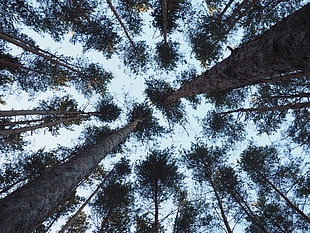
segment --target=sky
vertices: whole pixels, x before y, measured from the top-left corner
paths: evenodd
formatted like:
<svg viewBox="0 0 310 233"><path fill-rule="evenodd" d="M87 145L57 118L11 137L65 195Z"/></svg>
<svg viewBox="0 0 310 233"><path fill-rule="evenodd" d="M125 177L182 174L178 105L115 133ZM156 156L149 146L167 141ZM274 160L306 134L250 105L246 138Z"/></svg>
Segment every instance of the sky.
<svg viewBox="0 0 310 233"><path fill-rule="evenodd" d="M84 54L93 61L103 64L106 69L113 72L114 77L109 86L109 92L113 97L116 103L120 106L127 108L132 101L141 102L147 101L143 92L145 88L144 80L145 76L149 76L153 74L149 72L143 76L139 76L135 77L126 70L122 70L122 64L116 59L107 60L99 53L93 51ZM188 122L185 122L183 126L177 126L174 133L165 138L160 140L161 148L169 147L173 145L177 148L189 148L191 144L197 136L201 136L201 120L207 111L211 109L209 104L201 104L196 111L187 106L188 112L187 118ZM75 144L80 135L83 126L74 126L72 132L61 128L59 136L53 136L48 132L43 133L45 130L39 130L30 137L28 137L31 143L28 147L29 150L35 150L44 147L48 150L52 148L56 148L58 144L71 147ZM32 99L25 93L21 92L16 95L14 84L6 94L4 98L8 105L0 106L0 110L21 109L30 109L34 107L38 104L38 100L48 98L55 94L63 94L55 91L50 91L41 94ZM81 55L81 47L78 45L72 45L69 41L71 34L66 35L65 40L60 43L55 43L48 35L42 37L30 31L25 30L38 44L43 49L50 49L51 51L75 57ZM87 99L84 98L72 88L67 88L66 92L76 98L81 108L86 107L86 111L94 110L90 107L97 102L97 96ZM271 144L279 138L279 134L269 138L264 135L261 137L257 137L254 127L249 127L248 132L247 139L253 139L257 140L262 144ZM132 155L131 153L131 158L139 159L149 146L145 145L144 147L134 148L127 142L127 146L134 150ZM154 31L150 30L143 36L148 40L154 40L154 44L159 35L157 31L154 37ZM239 153L244 149L244 145L240 144L236 147L235 156L231 156L231 162L235 164ZM166 121L159 112L158 110L154 109L158 118L163 125L168 125ZM112 124L124 126L126 124L124 120L125 112L121 119ZM194 64L200 72L203 72L194 58L189 61ZM176 77L169 77L164 72L162 75L167 77L167 81L174 79ZM224 58L230 54L229 50L225 50ZM252 103L247 99L245 108ZM84 191L80 193L85 196L90 192ZM57 232L57 227L51 230L50 232ZM192 56L188 52L184 55L188 57ZM235 233L243 232L238 229ZM115 162L115 158L109 160ZM183 38L178 38L181 42Z"/></svg>

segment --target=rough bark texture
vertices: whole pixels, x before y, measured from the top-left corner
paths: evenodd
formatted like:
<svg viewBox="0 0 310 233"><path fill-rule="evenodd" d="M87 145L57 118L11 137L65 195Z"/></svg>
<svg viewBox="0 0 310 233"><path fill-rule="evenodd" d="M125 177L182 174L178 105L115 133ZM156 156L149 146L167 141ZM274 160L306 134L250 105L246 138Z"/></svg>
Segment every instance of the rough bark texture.
<svg viewBox="0 0 310 233"><path fill-rule="evenodd" d="M214 92L233 89L253 84L260 80L264 80L276 75L297 71L310 71L310 3L304 7L275 25L260 36L237 49L227 58L176 91L169 97L167 98L167 102L175 100L179 98L192 96L197 94Z"/></svg>
<svg viewBox="0 0 310 233"><path fill-rule="evenodd" d="M135 120L134 122L101 141L95 145L86 149L65 163L51 168L39 177L30 182L0 201L0 226L1 232L10 233L21 233L32 232L40 222L46 218L55 207L65 199L77 186L97 165L109 152L122 142L125 138L136 126L141 120Z"/></svg>
<svg viewBox="0 0 310 233"><path fill-rule="evenodd" d="M66 223L61 229L58 233L65 233L65 232L69 226L70 226L83 210L86 206L87 205L88 205L91 200L98 192L103 186L112 173L113 169L104 177L104 179L97 187L93 193L89 196L75 213Z"/></svg>

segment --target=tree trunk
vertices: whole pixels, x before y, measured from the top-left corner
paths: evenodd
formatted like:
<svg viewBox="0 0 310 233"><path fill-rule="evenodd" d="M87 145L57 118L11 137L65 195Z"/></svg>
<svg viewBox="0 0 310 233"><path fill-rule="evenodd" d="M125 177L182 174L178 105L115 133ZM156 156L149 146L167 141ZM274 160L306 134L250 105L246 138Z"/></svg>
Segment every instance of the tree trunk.
<svg viewBox="0 0 310 233"><path fill-rule="evenodd" d="M306 222L310 223L310 217L308 216L301 210L288 199L285 194L278 189L265 175L260 172L261 171L256 170L256 171L266 183L270 185L285 201L288 205L289 206L299 214Z"/></svg>
<svg viewBox="0 0 310 233"><path fill-rule="evenodd" d="M112 3L110 0L106 0L109 6L115 17L118 21L124 32L129 41L137 53L138 54L140 53L134 42L130 36L129 33L126 28L118 13L117 12Z"/></svg>
<svg viewBox="0 0 310 233"><path fill-rule="evenodd" d="M228 233L233 233L233 231L231 229L226 216L225 213L222 201L217 190L216 185L215 185L211 176L210 174L209 176L209 181L215 194L220 210L221 214L221 216L225 225L226 229Z"/></svg>
<svg viewBox="0 0 310 233"><path fill-rule="evenodd" d="M155 233L159 233L159 210L158 195L158 181L155 188L154 199L155 211L154 215L155 221L154 220L155 229Z"/></svg>
<svg viewBox="0 0 310 233"><path fill-rule="evenodd" d="M105 183L108 178L109 178L112 173L113 169L104 177L104 180L99 184L95 190L87 199L80 207L76 212L66 223L61 229L58 233L65 233L65 231L73 222L83 210L85 207L97 193L100 189Z"/></svg>
<svg viewBox="0 0 310 233"><path fill-rule="evenodd" d="M80 181L90 174L100 161L104 159L106 155L124 140L132 130L136 127L138 123L142 121L141 119L137 119L127 126L121 129L97 143L97 144L87 148L63 164L57 165L48 170L40 176L14 192L0 201L0 228L2 232L10 233L23 232L23 233L32 232L43 219L61 202L68 197L68 194L77 187Z"/></svg>
<svg viewBox="0 0 310 233"><path fill-rule="evenodd" d="M223 15L225 14L228 9L232 4L234 1L235 0L230 0L225 6L221 13L220 12L219 19L222 19Z"/></svg>
<svg viewBox="0 0 310 233"><path fill-rule="evenodd" d="M240 207L241 207L250 219L252 222L254 224L260 228L264 233L269 233L269 232L265 227L258 217L257 216L251 209L241 195L235 190L231 193L232 196Z"/></svg>
<svg viewBox="0 0 310 233"><path fill-rule="evenodd" d="M53 120L55 121L46 122L39 124L25 127L19 128L14 129L0 130L0 136L15 135L17 135L23 132L31 131L32 132L37 129L55 126L65 122L72 121L81 120L81 119L89 117L91 115L82 115L80 116L73 117L69 118L66 118L64 117L60 119L56 119L52 118L49 120Z"/></svg>
<svg viewBox="0 0 310 233"><path fill-rule="evenodd" d="M163 33L164 43L167 44L167 15L168 11L167 4L167 0L161 0L162 15L163 19Z"/></svg>
<svg viewBox="0 0 310 233"><path fill-rule="evenodd" d="M58 111L50 110L52 111L46 110L6 110L4 111L0 111L0 117L18 116L23 115L72 115L77 114L75 115L86 114L95 114L100 112L92 112L74 111Z"/></svg>
<svg viewBox="0 0 310 233"><path fill-rule="evenodd" d="M310 3L304 7L286 18L272 27L260 36L253 40L244 44L241 48L237 49L227 58L180 88L167 98L166 103L183 97L189 97L197 94L215 92L234 89L255 83L259 81L267 79L273 76L296 71L309 71L310 69Z"/></svg>
<svg viewBox="0 0 310 233"><path fill-rule="evenodd" d="M70 70L80 74L83 75L83 73L76 69L53 58L40 52L39 51L21 43L5 33L4 34L1 30L0 33L0 38L17 46L32 53L44 58L52 63L56 64L57 65L62 66Z"/></svg>
<svg viewBox="0 0 310 233"><path fill-rule="evenodd" d="M242 108L230 111L223 112L217 113L220 114L226 114L240 112L257 112L274 111L282 111L292 109L310 108L310 102L304 102L306 103L289 104L280 106L268 107L250 108Z"/></svg>

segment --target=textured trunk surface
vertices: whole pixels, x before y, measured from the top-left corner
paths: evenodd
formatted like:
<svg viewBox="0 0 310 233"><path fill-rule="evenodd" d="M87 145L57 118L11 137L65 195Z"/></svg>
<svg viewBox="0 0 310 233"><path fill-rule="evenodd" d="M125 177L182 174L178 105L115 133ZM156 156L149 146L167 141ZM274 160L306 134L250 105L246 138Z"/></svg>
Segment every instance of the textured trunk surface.
<svg viewBox="0 0 310 233"><path fill-rule="evenodd" d="M125 138L136 126L141 120L137 120L123 128L110 136L104 139L95 145L86 149L65 163L54 167L47 171L39 177L30 182L0 201L0 231L7 233L21 233L32 232L40 222L46 218L53 210L56 207L74 190L77 186L97 165L109 152L122 142Z"/></svg>
<svg viewBox="0 0 310 233"><path fill-rule="evenodd" d="M169 97L167 98L167 102L175 100L179 98L188 97L203 93L209 93L233 89L257 83L257 81L267 79L273 76L285 73L300 71L310 71L310 3L304 7L286 18L272 27L260 36L253 40L245 44L240 48L233 51L232 55L216 65L176 91Z"/></svg>
<svg viewBox="0 0 310 233"><path fill-rule="evenodd" d="M244 211L247 215L248 217L252 222L254 224L260 228L264 233L269 233L269 232L265 227L258 217L257 216L251 209L247 203L240 194L239 194L237 190L235 195L234 193L231 194L233 198L234 198L236 202Z"/></svg>

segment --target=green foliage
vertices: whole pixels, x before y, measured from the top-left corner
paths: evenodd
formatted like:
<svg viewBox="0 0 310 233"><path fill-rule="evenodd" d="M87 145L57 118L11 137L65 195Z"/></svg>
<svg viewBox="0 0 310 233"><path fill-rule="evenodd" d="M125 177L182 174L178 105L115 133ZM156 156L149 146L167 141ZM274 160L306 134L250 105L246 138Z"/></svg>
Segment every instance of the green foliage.
<svg viewBox="0 0 310 233"><path fill-rule="evenodd" d="M215 140L220 139L228 145L232 145L244 139L245 137L245 133L244 124L240 121L234 118L232 114L219 114L213 111L209 111L203 121L203 134L211 139Z"/></svg>
<svg viewBox="0 0 310 233"><path fill-rule="evenodd" d="M155 231L154 226L151 219L148 216L147 218L147 214L144 214L140 216L138 214L135 218L135 229L136 227L135 233L146 233L153 232Z"/></svg>
<svg viewBox="0 0 310 233"><path fill-rule="evenodd" d="M116 163L111 173L107 179L107 181L98 193L95 199L91 205L93 214L97 217L100 223L99 230L105 232L130 232L130 226L131 218L130 214L133 201L132 187L130 183L126 182L126 177L130 174L131 170L129 166L129 161L123 158L117 163Z"/></svg>
<svg viewBox="0 0 310 233"><path fill-rule="evenodd" d="M182 105L180 100L173 101L168 103L166 100L173 92L174 90L170 85L169 83L164 81L153 79L146 81L147 88L146 88L145 92L150 100L151 100L151 103L155 105L158 109L162 111L163 113L167 118L169 122L173 123L177 123L184 119L184 106Z"/></svg>
<svg viewBox="0 0 310 233"><path fill-rule="evenodd" d="M184 20L185 16L190 12L190 4L188 1L184 0L170 0L172 1L167 1L167 17L166 21L167 27L167 32L165 33L171 33L179 27L182 25L179 25L180 21ZM161 5L161 1L155 1L153 7L154 9L152 13L153 18L153 22L152 22L154 27L159 28L162 34L164 33L163 22L165 20L163 17L163 6Z"/></svg>
<svg viewBox="0 0 310 233"><path fill-rule="evenodd" d="M34 108L37 110L52 111L66 112L67 111L78 111L78 104L76 100L71 97L73 96L67 95L66 95L62 97L57 96L53 96L53 97L46 100L40 100L38 107Z"/></svg>
<svg viewBox="0 0 310 233"><path fill-rule="evenodd" d="M87 219L87 215L83 212L81 212L73 221L73 222L68 228L66 232L71 233L81 233L86 232L87 229L89 229L89 223Z"/></svg>
<svg viewBox="0 0 310 233"><path fill-rule="evenodd" d="M137 164L135 169L137 177L136 180L139 188L139 192L146 198L153 198L155 193L156 192L160 201L163 201L169 198L171 194L173 194L177 187L179 186L182 175L178 172L178 168L171 156L172 150L166 149L162 151L158 150L154 150L150 152L147 156L145 160L141 161Z"/></svg>
<svg viewBox="0 0 310 233"><path fill-rule="evenodd" d="M226 154L224 150L218 147L208 147L204 144L199 142L200 143L192 144L191 149L185 152L184 157L187 167L193 171L193 175L194 179L196 179L200 182L205 180L209 180L210 178L220 165L223 165L227 158Z"/></svg>
<svg viewBox="0 0 310 233"><path fill-rule="evenodd" d="M178 62L181 58L181 56L178 52L178 49L179 45L177 42L173 42L169 40L167 43L163 41L156 43L156 49L155 54L156 52L155 58L154 58L160 69L166 70L170 71L176 68Z"/></svg>
<svg viewBox="0 0 310 233"><path fill-rule="evenodd" d="M117 119L121 112L121 109L113 102L112 98L109 98L107 97L101 100L100 100L96 107L96 111L99 112L98 118L102 121L105 122L111 122Z"/></svg>
<svg viewBox="0 0 310 233"><path fill-rule="evenodd" d="M177 78L176 83L181 86L182 86L188 83L192 80L197 76L197 72L195 68L191 67L190 69L183 71L181 73ZM198 97L200 96L192 96L188 97L185 97L189 102L194 109L197 109L197 106L201 104L201 99Z"/></svg>
<svg viewBox="0 0 310 233"><path fill-rule="evenodd" d="M148 46L145 41L138 41L140 42L136 42L134 47L131 43L129 43L124 45L123 52L123 62L125 66L129 67L131 71L135 74L139 74L144 73L148 70L148 66L150 62L150 56Z"/></svg>
<svg viewBox="0 0 310 233"><path fill-rule="evenodd" d="M222 47L220 42L226 39L226 34L224 26L216 19L210 16L200 15L200 17L194 20L197 22L193 23L189 23L188 36L192 49L195 54L196 58L201 62L202 67L207 68L212 64L217 61L221 58Z"/></svg>
<svg viewBox="0 0 310 233"><path fill-rule="evenodd" d="M99 94L103 97L106 93L107 84L113 79L113 76L111 72L108 72L103 69L102 65L95 63L88 64L86 60L80 59L78 63L81 68L80 72L82 72L82 75L78 75L72 82L78 91L79 91L84 95L88 97L89 97L95 94Z"/></svg>
<svg viewBox="0 0 310 233"><path fill-rule="evenodd" d="M158 119L153 116L153 111L150 107L145 104L134 104L132 111L130 112L128 121L131 122L136 119L143 119L143 121L138 123L136 127L133 131L133 135L137 137L138 139L142 141L149 140L154 140L159 137L163 135L165 133L167 133L167 130L162 126L158 123Z"/></svg>

